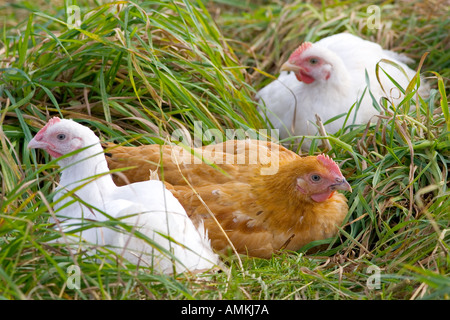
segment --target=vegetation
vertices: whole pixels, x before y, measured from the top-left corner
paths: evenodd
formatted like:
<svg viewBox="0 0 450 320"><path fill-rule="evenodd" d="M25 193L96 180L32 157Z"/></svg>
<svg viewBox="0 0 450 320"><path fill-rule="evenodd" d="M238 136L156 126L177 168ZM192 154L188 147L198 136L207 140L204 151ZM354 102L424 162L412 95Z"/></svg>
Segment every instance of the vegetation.
<svg viewBox="0 0 450 320"><path fill-rule="evenodd" d="M450 117L446 88L450 74L450 56L448 31L449 15L445 1L411 1L408 6L391 1L378 3L381 15L377 28L368 28L368 20L374 18L366 3L347 1L304 2L219 0L213 1L88 1L19 0L12 4L0 2L1 27L0 48L0 298L7 299L448 299L450 294L450 222ZM325 150L339 161L354 190L349 196L350 212L338 236L309 245L300 252L280 255L269 260L229 257L226 261L229 271L214 274L163 276L125 264L105 248L91 258L48 241L59 236L47 219L53 215L52 198L58 175L56 164L44 153L27 150L27 143L51 115L72 118L92 128L103 140L131 144L165 143L177 128L192 137L197 120L204 129L258 129L265 127L255 108L254 92L277 77L279 66L302 40L315 40L341 31L348 31L410 56L432 87L429 98L416 95L417 77L405 91L405 99L396 107L386 101L373 101L384 113L376 123L355 127L348 126L329 138L332 150ZM72 264L81 268L80 289L69 289L67 268ZM310 153L323 152L320 140Z"/></svg>

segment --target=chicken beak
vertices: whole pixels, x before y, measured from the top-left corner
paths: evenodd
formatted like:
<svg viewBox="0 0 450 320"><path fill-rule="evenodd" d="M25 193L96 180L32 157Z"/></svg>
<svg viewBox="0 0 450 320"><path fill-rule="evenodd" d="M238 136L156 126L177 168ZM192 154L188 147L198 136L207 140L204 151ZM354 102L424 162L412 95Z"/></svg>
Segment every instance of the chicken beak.
<svg viewBox="0 0 450 320"><path fill-rule="evenodd" d="M292 71L296 72L297 71L302 70L302 68L298 66L287 61L281 66L280 71Z"/></svg>
<svg viewBox="0 0 450 320"><path fill-rule="evenodd" d="M341 182L334 184L330 187L334 190L340 190L352 192L352 189L350 184L349 184L345 178L343 178Z"/></svg>
<svg viewBox="0 0 450 320"><path fill-rule="evenodd" d="M28 144L27 147L29 149L46 149L48 146L48 144L44 142L40 141L35 138L32 138Z"/></svg>

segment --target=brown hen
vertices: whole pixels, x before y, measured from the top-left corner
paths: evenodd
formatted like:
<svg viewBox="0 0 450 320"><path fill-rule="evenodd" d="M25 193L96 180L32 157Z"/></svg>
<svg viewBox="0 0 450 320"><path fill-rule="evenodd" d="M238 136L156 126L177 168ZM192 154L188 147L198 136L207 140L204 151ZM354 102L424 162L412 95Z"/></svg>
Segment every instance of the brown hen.
<svg viewBox="0 0 450 320"><path fill-rule="evenodd" d="M283 249L297 250L312 241L329 238L336 234L348 211L347 198L335 190L352 190L334 160L325 155L302 157L278 144L255 140L231 140L224 143L192 149L194 156L191 151L175 145L150 145L135 147L124 147L111 144L105 145L108 164L111 170L126 167L134 167L122 172L127 178L116 177L115 182L120 185L149 179L149 172L157 170L161 179L172 185L171 190L181 203L194 223L203 220L214 249L220 252L228 252L230 248L229 239L239 253L255 257L268 258Z"/></svg>

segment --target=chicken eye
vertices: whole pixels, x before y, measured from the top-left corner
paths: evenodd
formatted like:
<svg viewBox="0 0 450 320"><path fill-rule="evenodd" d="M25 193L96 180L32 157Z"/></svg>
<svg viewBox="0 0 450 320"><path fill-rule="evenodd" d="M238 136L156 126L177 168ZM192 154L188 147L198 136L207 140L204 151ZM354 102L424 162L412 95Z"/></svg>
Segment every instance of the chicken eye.
<svg viewBox="0 0 450 320"><path fill-rule="evenodd" d="M56 136L58 140L62 141L63 140L66 138L66 135L61 133L62 134L59 134Z"/></svg>
<svg viewBox="0 0 450 320"><path fill-rule="evenodd" d="M314 174L311 176L311 180L314 182L319 182L321 180L321 176L316 174Z"/></svg>
<svg viewBox="0 0 450 320"><path fill-rule="evenodd" d="M310 64L314 65L318 63L320 61L316 58L311 58L309 61Z"/></svg>

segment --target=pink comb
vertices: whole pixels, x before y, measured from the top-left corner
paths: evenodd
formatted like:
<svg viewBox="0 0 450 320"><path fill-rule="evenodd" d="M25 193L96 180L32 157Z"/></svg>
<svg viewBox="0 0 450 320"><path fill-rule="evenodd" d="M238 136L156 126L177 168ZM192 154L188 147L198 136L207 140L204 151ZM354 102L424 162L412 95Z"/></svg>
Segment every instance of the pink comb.
<svg viewBox="0 0 450 320"><path fill-rule="evenodd" d="M339 167L334 160L329 157L328 155L322 154L320 155L318 155L317 158L325 167L333 173L337 175L342 176L342 174Z"/></svg>
<svg viewBox="0 0 450 320"><path fill-rule="evenodd" d="M292 53L289 59L290 60L299 56L307 49L312 47L312 43L310 42L304 42Z"/></svg>
<svg viewBox="0 0 450 320"><path fill-rule="evenodd" d="M36 134L35 139L37 140L41 140L44 134L48 128L56 123L60 122L61 120L61 119L57 117L52 117L43 128Z"/></svg>

